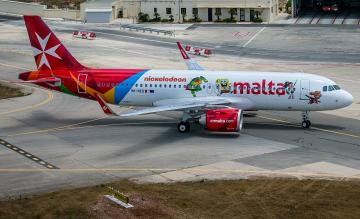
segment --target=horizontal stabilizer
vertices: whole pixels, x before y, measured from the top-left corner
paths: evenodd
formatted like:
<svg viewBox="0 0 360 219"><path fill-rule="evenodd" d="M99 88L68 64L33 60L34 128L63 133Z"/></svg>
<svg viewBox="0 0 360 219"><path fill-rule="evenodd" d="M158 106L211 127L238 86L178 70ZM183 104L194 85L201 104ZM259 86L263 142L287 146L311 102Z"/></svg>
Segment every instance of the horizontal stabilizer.
<svg viewBox="0 0 360 219"><path fill-rule="evenodd" d="M41 78L34 80L18 81L9 81L12 83L35 83L33 84L42 83L59 83L62 81L58 78L54 77L44 77L46 78Z"/></svg>

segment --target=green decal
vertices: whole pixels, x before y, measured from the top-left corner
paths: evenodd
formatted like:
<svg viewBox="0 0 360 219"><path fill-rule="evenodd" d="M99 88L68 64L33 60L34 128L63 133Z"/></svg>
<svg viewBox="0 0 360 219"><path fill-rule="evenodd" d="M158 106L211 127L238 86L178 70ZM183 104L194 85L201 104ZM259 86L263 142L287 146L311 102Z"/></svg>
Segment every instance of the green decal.
<svg viewBox="0 0 360 219"><path fill-rule="evenodd" d="M189 84L187 85L186 90L190 90L192 95L194 96L192 97L196 97L196 92L198 92L202 90L201 85L203 82L207 83L208 81L205 77L201 76L199 77L197 77L191 80Z"/></svg>

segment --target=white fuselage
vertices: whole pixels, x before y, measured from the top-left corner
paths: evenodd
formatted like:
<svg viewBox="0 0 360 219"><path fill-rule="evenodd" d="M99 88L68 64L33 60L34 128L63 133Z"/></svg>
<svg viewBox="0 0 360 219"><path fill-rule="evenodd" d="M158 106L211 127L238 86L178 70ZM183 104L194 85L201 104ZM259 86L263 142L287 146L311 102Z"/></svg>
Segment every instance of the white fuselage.
<svg viewBox="0 0 360 219"><path fill-rule="evenodd" d="M353 98L349 93L344 90L339 88L333 81L324 77L310 74L300 73L258 72L215 71L169 70L148 70L138 79L134 81L129 80L127 86L131 87L126 95L119 104L125 105L146 106L154 106L159 101L168 99L191 98L200 97L219 96L229 98L234 102L233 106L246 110L286 110L309 111L331 110L345 107L352 104Z"/></svg>

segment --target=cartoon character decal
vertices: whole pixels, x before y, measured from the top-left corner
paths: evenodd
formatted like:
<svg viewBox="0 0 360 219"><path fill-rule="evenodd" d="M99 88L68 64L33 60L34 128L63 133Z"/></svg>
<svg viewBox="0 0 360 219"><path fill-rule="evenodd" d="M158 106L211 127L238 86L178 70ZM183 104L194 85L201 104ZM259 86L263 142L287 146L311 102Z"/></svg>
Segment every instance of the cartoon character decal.
<svg viewBox="0 0 360 219"><path fill-rule="evenodd" d="M205 77L201 76L199 77L193 78L186 87L186 90L190 90L192 95L194 96L192 97L196 97L196 92L198 92L202 90L201 85L203 82L207 83L208 81Z"/></svg>
<svg viewBox="0 0 360 219"><path fill-rule="evenodd" d="M231 85L229 79L217 79L215 83L216 85L217 91L218 89L219 94L218 94L219 96L224 93L230 93L231 89Z"/></svg>
<svg viewBox="0 0 360 219"><path fill-rule="evenodd" d="M284 88L286 93L289 95L288 99L294 99L294 94L296 90L296 85L297 81L295 81L295 83L288 81L287 80L284 84Z"/></svg>
<svg viewBox="0 0 360 219"><path fill-rule="evenodd" d="M321 92L322 91L312 91L314 92L310 92L308 93L310 94L305 96L309 98L308 101L309 101L308 104L317 104L321 103L320 99L322 95Z"/></svg>

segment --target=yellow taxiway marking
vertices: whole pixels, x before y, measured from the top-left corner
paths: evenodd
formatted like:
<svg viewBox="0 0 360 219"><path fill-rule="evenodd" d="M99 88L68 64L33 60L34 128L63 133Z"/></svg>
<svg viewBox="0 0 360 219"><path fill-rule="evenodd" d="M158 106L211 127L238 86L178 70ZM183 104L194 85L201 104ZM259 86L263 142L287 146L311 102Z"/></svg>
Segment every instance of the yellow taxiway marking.
<svg viewBox="0 0 360 219"><path fill-rule="evenodd" d="M148 124L172 124L175 122L137 122L123 123L113 124L93 125L79 126L77 125L85 124L91 122L100 120L108 117L109 116L106 116L102 117L91 120L86 121L79 123L63 126L40 130L36 131L28 132L17 133L12 135L3 136L6 137L15 137L19 136L37 134L41 133L54 132L65 131L81 129L90 128L102 127L117 126L131 125Z"/></svg>
<svg viewBox="0 0 360 219"><path fill-rule="evenodd" d="M31 51L27 51L26 53L26 51L22 51L10 49L6 49L0 48L0 52L13 53L25 55L29 56L33 56L33 53Z"/></svg>
<svg viewBox="0 0 360 219"><path fill-rule="evenodd" d="M31 71L31 69L26 68L13 65L9 64L1 63L0 64L2 66L13 68L22 70Z"/></svg>
<svg viewBox="0 0 360 219"><path fill-rule="evenodd" d="M311 126L313 127L310 127L310 129L319 131L331 133L339 135L348 136L346 137L360 138L360 136L355 135L347 133L331 130L325 129L315 127ZM288 124L293 124L295 127L296 125L290 122L284 120L276 119L270 117L262 116L257 115L257 117L262 118L269 120L280 122Z"/></svg>
<svg viewBox="0 0 360 219"><path fill-rule="evenodd" d="M104 117L96 118L94 119L81 122L68 125L52 128L40 130L27 132L17 133L12 135L8 135L5 137L13 137L26 135L37 134L49 132L53 131L57 131L75 128L79 128L77 127L73 127L76 126L88 123L95 121L97 121L109 117L107 116L102 116Z"/></svg>
<svg viewBox="0 0 360 219"><path fill-rule="evenodd" d="M5 112L0 112L0 116L13 113L27 110L36 108L46 104L52 101L54 97L53 92L51 91L46 91L47 94L47 98L41 102L33 105L31 105L24 107L12 110ZM45 92L44 90L40 89L38 89L44 92Z"/></svg>
<svg viewBox="0 0 360 219"><path fill-rule="evenodd" d="M171 171L185 172L190 174L194 173L203 172L207 174L212 173L232 173L255 174L263 174L267 176L272 175L277 176L281 175L300 176L311 176L326 177L349 178L358 178L360 177L352 176L344 177L341 173L337 174L319 173L298 172L294 171L294 172L285 171L257 170L226 169L205 168L199 167L200 168L181 169L159 168L103 168L95 169L97 168L85 169L76 169L78 168L70 169L54 169L50 167L51 165L47 166L50 168L44 169L39 168L33 169L23 169L1 168L0 173L5 173L28 172L66 172L70 173L75 172L73 173L86 172L127 172L131 171L134 172L138 171L161 172L173 172Z"/></svg>

